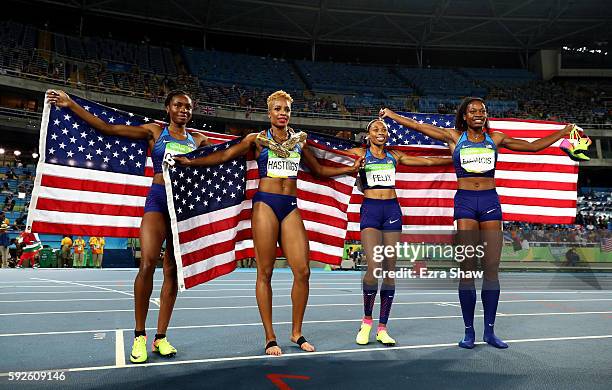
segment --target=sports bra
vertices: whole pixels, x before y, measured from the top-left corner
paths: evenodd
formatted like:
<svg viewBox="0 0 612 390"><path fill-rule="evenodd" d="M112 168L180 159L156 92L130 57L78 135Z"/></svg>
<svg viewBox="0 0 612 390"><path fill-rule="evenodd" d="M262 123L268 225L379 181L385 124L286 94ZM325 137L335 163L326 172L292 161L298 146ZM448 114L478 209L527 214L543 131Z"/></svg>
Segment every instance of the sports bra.
<svg viewBox="0 0 612 390"><path fill-rule="evenodd" d="M495 173L495 168L498 155L497 147L487 132L483 141L479 142L473 142L468 139L467 132L463 132L458 141L452 156L455 170L457 178L476 177L494 177Z"/></svg>
<svg viewBox="0 0 612 390"><path fill-rule="evenodd" d="M394 156L389 151L385 151L386 156L382 158L375 158L368 147L364 158L365 164L364 168L359 171L359 174L363 189L391 189L395 188L395 174L397 162Z"/></svg>
<svg viewBox="0 0 612 390"><path fill-rule="evenodd" d="M279 156L272 150L267 147L263 147L257 159L259 178L269 177L278 178L284 178L297 179L301 156L301 147L298 143L291 152L289 157L285 158ZM266 134L268 138L272 138L272 134L271 129L268 129Z"/></svg>
<svg viewBox="0 0 612 390"><path fill-rule="evenodd" d="M187 133L187 138L183 140L178 140L171 135L167 127L165 127L155 143L151 153L151 157L153 164L154 173L162 173L162 162L166 154L174 155L188 153L198 148L191 134Z"/></svg>

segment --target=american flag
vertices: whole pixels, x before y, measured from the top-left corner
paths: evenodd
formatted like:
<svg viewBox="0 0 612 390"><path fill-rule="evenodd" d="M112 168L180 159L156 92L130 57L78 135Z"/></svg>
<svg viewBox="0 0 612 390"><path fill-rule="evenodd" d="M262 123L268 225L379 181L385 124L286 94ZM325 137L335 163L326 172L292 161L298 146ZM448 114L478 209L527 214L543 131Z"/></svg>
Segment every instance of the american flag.
<svg viewBox="0 0 612 390"><path fill-rule="evenodd" d="M233 271L236 267L236 260L255 256L251 228L251 201L259 183L256 160L249 156L239 158L217 166L205 167L163 167L173 234L174 251L178 266L179 289L189 288ZM316 178L304 168L300 168L298 176L298 206L310 240L310 259L333 264L339 264L342 256L347 223L347 210L355 178L347 175L326 179ZM311 134L309 143L314 154L322 164L331 166L352 165L353 158L345 154L333 151L333 149L348 149L352 144L328 137ZM186 155L192 159L229 147L241 140L237 139L223 144L200 149Z"/></svg>
<svg viewBox="0 0 612 390"><path fill-rule="evenodd" d="M495 175L497 191L500 197L504 220L538 223L569 224L574 223L576 212L578 164L571 160L559 148L559 142L544 150L536 153L514 152L504 148L500 149ZM429 167L415 167L397 166L396 190L403 213L403 230L414 234L422 231L428 234L453 230L453 198L457 188L453 165ZM445 144L387 119L390 131L388 146L416 156L449 156L450 152ZM546 121L490 118L491 131L501 131L513 137L530 141L550 134L563 128L564 124ZM356 186L349 208L349 221L347 239L359 240L359 209L364 195ZM454 128L454 115L399 113L404 116L439 127Z"/></svg>
<svg viewBox="0 0 612 390"><path fill-rule="evenodd" d="M33 231L41 233L117 237L138 237L141 218L143 214L145 200L152 181L153 171L147 140L132 140L122 137L106 136L96 131L67 108L54 107L45 104L40 129L39 158L28 219L28 226L32 226ZM109 123L137 126L152 121L148 118L111 108L76 96L70 97L94 115ZM210 132L203 132L213 143L225 142L234 137Z"/></svg>
<svg viewBox="0 0 612 390"><path fill-rule="evenodd" d="M42 233L123 237L137 237L146 195L151 183L150 165L147 155L147 140L132 140L121 137L106 136L93 129L68 109L45 104L41 126L39 148L39 160L28 220L28 224L36 232ZM138 126L149 119L130 114L73 96L73 100L92 114L109 123Z"/></svg>
<svg viewBox="0 0 612 390"><path fill-rule="evenodd" d="M606 237L608 238L603 238L601 242L601 250L604 252L612 252L612 238L610 237Z"/></svg>

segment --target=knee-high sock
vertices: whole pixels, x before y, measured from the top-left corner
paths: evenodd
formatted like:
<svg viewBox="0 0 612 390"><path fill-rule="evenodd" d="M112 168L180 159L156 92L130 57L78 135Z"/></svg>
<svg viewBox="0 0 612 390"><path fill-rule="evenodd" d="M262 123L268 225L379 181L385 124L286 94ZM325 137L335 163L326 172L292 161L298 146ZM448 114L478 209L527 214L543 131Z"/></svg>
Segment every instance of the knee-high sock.
<svg viewBox="0 0 612 390"><path fill-rule="evenodd" d="M363 285L364 315L370 317L371 317L375 301L378 288L378 284L369 285L364 282Z"/></svg>
<svg viewBox="0 0 612 390"><path fill-rule="evenodd" d="M496 315L500 294L500 285L498 280L491 281L484 278L482 287L481 296L484 313L484 334L489 335L494 334L494 326Z"/></svg>
<svg viewBox="0 0 612 390"><path fill-rule="evenodd" d="M387 324L393 300L395 293L395 285L389 285L383 283L381 287L380 297L381 303L380 313L379 324Z"/></svg>
<svg viewBox="0 0 612 390"><path fill-rule="evenodd" d="M476 301L476 290L474 284L462 284L460 283L458 291L459 299L460 303L465 327L467 332L471 330L473 332L474 328L473 327L474 316Z"/></svg>

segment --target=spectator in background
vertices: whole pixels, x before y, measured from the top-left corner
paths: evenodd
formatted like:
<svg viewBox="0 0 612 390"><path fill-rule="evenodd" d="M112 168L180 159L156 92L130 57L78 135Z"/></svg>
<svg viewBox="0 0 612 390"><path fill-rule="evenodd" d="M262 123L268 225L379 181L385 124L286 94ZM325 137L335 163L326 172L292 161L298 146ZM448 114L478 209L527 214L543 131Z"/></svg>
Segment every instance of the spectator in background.
<svg viewBox="0 0 612 390"><path fill-rule="evenodd" d="M103 267L102 266L103 252L105 244L105 240L104 237L96 237L92 236L89 241L89 243L92 255L92 259L94 267L99 268Z"/></svg>
<svg viewBox="0 0 612 390"><path fill-rule="evenodd" d="M26 213L25 211L21 216L16 219L14 226L17 230L21 230L25 229L25 225L28 215L27 211Z"/></svg>
<svg viewBox="0 0 612 390"><path fill-rule="evenodd" d="M566 260L565 265L570 266L576 266L576 264L580 261L580 257L579 256L575 250L575 248L570 248L566 253L565 258L566 256Z"/></svg>
<svg viewBox="0 0 612 390"><path fill-rule="evenodd" d="M71 236L65 235L61 242L60 265L61 268L68 268L71 263L71 251L73 243Z"/></svg>
<svg viewBox="0 0 612 390"><path fill-rule="evenodd" d="M13 180L17 179L17 177L13 169L11 167L6 174L7 178Z"/></svg>
<svg viewBox="0 0 612 390"><path fill-rule="evenodd" d="M9 194L13 193L12 192L9 187L8 183L5 179L2 184L1 192L4 193Z"/></svg>
<svg viewBox="0 0 612 390"><path fill-rule="evenodd" d="M529 248L529 240L528 242L527 238L523 238L523 240L521 242L521 249L524 250L528 250Z"/></svg>
<svg viewBox="0 0 612 390"><path fill-rule="evenodd" d="M18 256L17 240L18 239L14 238L10 240L10 242L8 248L10 258L9 261L9 266L11 266L10 262L11 264L12 262L14 267L14 260L15 262Z"/></svg>
<svg viewBox="0 0 612 390"><path fill-rule="evenodd" d="M27 261L33 268L38 268L39 266L36 262L39 250L43 247L35 234L31 232L31 227L27 227L25 231L20 234L17 241L23 245L22 252L18 263L16 268L22 268L23 261Z"/></svg>
<svg viewBox="0 0 612 390"><path fill-rule="evenodd" d="M86 244L82 237L83 236L78 236L76 240L74 240L73 245L74 254L73 259L73 267L80 268L84 267L85 249Z"/></svg>
<svg viewBox="0 0 612 390"><path fill-rule="evenodd" d="M3 211L12 211L14 208L16 202L14 198L13 194L9 194L4 200Z"/></svg>
<svg viewBox="0 0 612 390"><path fill-rule="evenodd" d="M0 250L1 268L8 268L9 250L10 241L8 235L7 231L10 224L8 218L5 217L4 213L0 213Z"/></svg>

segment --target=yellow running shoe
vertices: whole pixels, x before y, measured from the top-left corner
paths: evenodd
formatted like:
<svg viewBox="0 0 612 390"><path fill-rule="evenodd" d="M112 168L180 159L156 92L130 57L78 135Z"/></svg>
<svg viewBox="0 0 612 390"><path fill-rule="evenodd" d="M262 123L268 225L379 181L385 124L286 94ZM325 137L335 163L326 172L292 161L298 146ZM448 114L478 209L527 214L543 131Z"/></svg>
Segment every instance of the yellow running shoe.
<svg viewBox="0 0 612 390"><path fill-rule="evenodd" d="M386 329L379 329L376 335L376 340L386 346L393 346L397 343L396 342L393 338L390 337Z"/></svg>
<svg viewBox="0 0 612 390"><path fill-rule="evenodd" d="M367 345L369 342L369 338L372 327L372 325L369 325L363 322L362 321L361 327L357 335L356 339L356 343L359 345Z"/></svg>
<svg viewBox="0 0 612 390"><path fill-rule="evenodd" d="M166 337L155 340L152 346L152 352L157 353L164 357L171 357L175 355L177 351L168 341Z"/></svg>
<svg viewBox="0 0 612 390"><path fill-rule="evenodd" d="M146 362L148 357L147 355L146 340L146 336L139 336L134 339L132 350L130 357L130 361L137 364Z"/></svg>

